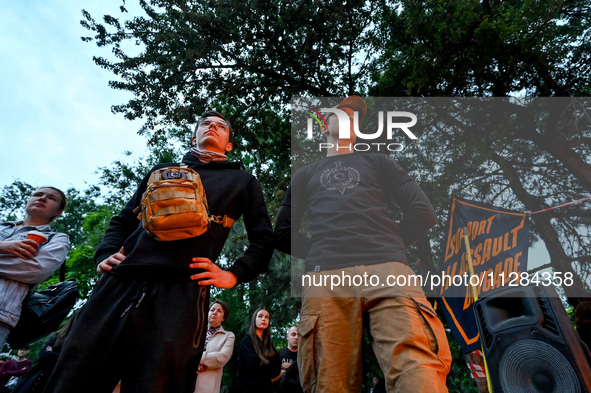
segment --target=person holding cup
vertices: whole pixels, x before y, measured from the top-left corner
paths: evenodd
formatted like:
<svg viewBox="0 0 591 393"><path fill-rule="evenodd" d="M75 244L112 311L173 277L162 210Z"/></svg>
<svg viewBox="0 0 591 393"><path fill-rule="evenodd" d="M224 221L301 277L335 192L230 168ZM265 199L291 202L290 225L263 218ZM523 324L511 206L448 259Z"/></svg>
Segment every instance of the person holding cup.
<svg viewBox="0 0 591 393"><path fill-rule="evenodd" d="M25 209L25 216L22 221L0 222L0 349L4 344L7 336L19 320L23 301L31 286L45 281L64 261L69 250L69 237L65 234L53 232L49 224L63 213L67 203L65 194L60 190L54 187L42 187L35 190L27 202Z"/></svg>

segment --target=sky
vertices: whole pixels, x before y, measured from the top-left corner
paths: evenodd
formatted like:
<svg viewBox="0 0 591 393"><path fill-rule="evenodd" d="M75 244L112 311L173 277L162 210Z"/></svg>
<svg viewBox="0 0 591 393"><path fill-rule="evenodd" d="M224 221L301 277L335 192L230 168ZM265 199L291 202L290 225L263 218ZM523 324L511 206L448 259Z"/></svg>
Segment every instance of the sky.
<svg viewBox="0 0 591 393"><path fill-rule="evenodd" d="M114 77L110 72L99 67L92 60L93 55L108 56L110 50L98 48L95 43L84 43L79 37L90 35L88 30L81 26L82 9L88 10L95 19L100 20L104 14L119 15L120 0L54 0L50 2L22 0L0 2L0 150L0 188L18 179L34 186L50 185L63 189L73 187L81 190L98 181L97 168L107 166L115 160L129 161L133 159L124 156L123 151L132 151L137 157L145 154L146 139L136 134L142 122L125 120L121 114L114 115L110 109L112 105L126 103L132 94L114 90L107 85Z"/></svg>

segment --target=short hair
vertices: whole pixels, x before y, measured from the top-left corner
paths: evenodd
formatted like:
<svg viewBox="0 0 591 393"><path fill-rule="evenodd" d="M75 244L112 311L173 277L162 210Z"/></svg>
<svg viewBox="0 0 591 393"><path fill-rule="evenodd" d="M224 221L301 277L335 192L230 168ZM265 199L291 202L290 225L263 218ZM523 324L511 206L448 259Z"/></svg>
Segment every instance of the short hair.
<svg viewBox="0 0 591 393"><path fill-rule="evenodd" d="M61 210L65 211L67 207L67 198L64 192L61 190L55 187L51 186L43 186L37 188L32 192L34 193L41 189L51 189L55 191L60 195L61 199L59 210Z"/></svg>
<svg viewBox="0 0 591 393"><path fill-rule="evenodd" d="M292 325L288 327L287 330L286 336L289 336L289 332L292 328L296 328L296 331L298 327L296 326L298 325Z"/></svg>
<svg viewBox="0 0 591 393"><path fill-rule="evenodd" d="M210 309L215 304L219 304L222 309L224 313L224 317L223 322L225 322L228 320L230 313L228 305L223 301L219 299L215 299L210 305Z"/></svg>
<svg viewBox="0 0 591 393"><path fill-rule="evenodd" d="M196 136L197 130L200 124L205 118L213 116L222 118L228 125L229 127L229 142L233 144L233 138L234 138L232 125L231 125L230 121L226 119L226 117L219 112L211 110L203 113L197 121L197 123L194 132L194 136Z"/></svg>

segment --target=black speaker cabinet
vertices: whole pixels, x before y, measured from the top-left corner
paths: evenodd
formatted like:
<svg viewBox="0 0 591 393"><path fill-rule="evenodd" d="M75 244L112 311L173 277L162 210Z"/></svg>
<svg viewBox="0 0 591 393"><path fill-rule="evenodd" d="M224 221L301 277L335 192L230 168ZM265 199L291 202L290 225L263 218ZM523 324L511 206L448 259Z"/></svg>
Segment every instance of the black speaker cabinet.
<svg viewBox="0 0 591 393"><path fill-rule="evenodd" d="M481 341L491 378L494 393L589 393L591 389L591 369L577 335L560 300L557 296L554 288L532 286L503 289L490 296L479 299L473 306L480 334Z"/></svg>

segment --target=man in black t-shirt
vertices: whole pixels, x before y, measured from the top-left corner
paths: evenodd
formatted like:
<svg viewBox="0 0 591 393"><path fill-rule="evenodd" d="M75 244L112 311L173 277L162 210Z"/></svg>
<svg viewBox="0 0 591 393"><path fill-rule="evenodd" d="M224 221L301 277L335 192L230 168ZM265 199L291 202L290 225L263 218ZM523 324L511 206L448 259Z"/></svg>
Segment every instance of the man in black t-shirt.
<svg viewBox="0 0 591 393"><path fill-rule="evenodd" d="M338 115L331 115L322 131L327 138L327 157L301 168L294 176L278 214L275 230L277 249L306 260L306 273L302 278L302 304L298 328L299 336L298 367L304 392L357 392L361 390L362 360L361 346L363 325L368 323L374 351L384 375L388 392L423 393L447 393L445 381L452 360L443 326L424 295L420 284L411 284L414 273L407 264L406 247L425 235L437 221L435 212L424 192L398 163L384 153L354 154L357 128L354 123L356 118L362 120L367 110L365 100L352 95L335 107L341 117L348 116L349 122L342 122L351 129L340 136ZM390 216L392 202L403 218L396 221ZM300 232L305 215L309 237Z"/></svg>
<svg viewBox="0 0 591 393"><path fill-rule="evenodd" d="M282 363L280 376L274 380L274 393L296 393L303 392L299 380L299 374L297 366L298 344L298 331L296 326L292 326L288 330L286 337L288 342L288 346L277 351Z"/></svg>

